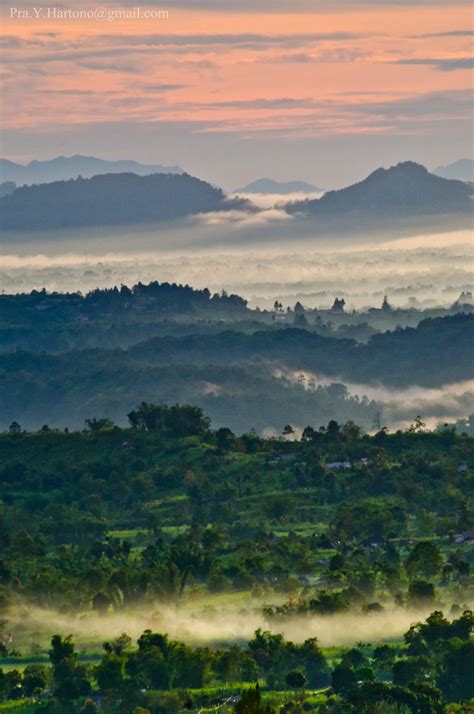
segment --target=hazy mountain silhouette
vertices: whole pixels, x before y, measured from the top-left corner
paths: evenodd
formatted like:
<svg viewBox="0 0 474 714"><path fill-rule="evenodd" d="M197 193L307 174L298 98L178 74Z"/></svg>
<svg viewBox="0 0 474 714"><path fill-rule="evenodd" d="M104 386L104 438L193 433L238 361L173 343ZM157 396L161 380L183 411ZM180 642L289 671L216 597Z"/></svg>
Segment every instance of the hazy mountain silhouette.
<svg viewBox="0 0 474 714"><path fill-rule="evenodd" d="M144 177L130 173L99 175L87 180L82 178L18 188L11 194L0 199L0 224L3 229L41 229L101 225L117 225L173 219L192 214L235 208L247 208L248 202L240 199L230 200L225 198L223 191L187 174L156 174Z"/></svg>
<svg viewBox="0 0 474 714"><path fill-rule="evenodd" d="M323 190L309 183L298 181L279 182L268 178L262 178L254 181L241 188L235 189L234 193L278 194L285 195L293 193L315 193Z"/></svg>
<svg viewBox="0 0 474 714"><path fill-rule="evenodd" d="M434 169L433 173L438 176L448 179L452 179L464 181L474 182L474 160L470 159L462 159L444 166L440 166Z"/></svg>
<svg viewBox="0 0 474 714"><path fill-rule="evenodd" d="M359 217L363 220L410 218L456 213L469 214L472 210L472 187L464 182L446 179L430 174L424 166L407 160L388 169L379 168L362 181L341 190L329 191L319 199L305 200L289 203L286 208L289 213L301 213L318 219L334 221L341 219Z"/></svg>
<svg viewBox="0 0 474 714"><path fill-rule="evenodd" d="M74 178L90 178L99 174L122 173L132 172L138 175L147 175L161 173L183 173L182 169L177 166L145 165L129 160L110 161L87 156L76 155L69 157L60 156L50 160L40 161L33 161L25 165L13 162L6 159L0 159L0 180L5 181L13 181L18 185L41 183L46 183Z"/></svg>

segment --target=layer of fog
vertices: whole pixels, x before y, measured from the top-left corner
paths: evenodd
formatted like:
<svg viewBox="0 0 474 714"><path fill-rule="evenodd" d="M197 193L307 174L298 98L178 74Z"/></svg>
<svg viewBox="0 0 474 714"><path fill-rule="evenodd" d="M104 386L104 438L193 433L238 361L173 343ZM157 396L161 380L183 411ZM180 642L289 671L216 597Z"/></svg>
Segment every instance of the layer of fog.
<svg viewBox="0 0 474 714"><path fill-rule="evenodd" d="M306 200L319 199L325 192L317 192L301 193L277 194L249 193L241 192L229 195L229 197L232 198L240 197L248 200L258 207L266 209L282 207L284 204L295 201Z"/></svg>
<svg viewBox="0 0 474 714"><path fill-rule="evenodd" d="M323 646L352 645L360 641L376 643L382 641L399 640L412 624L425 618L431 610L412 611L389 606L381 612L368 615L346 613L333 616L318 616L296 617L283 621L269 621L263 616L261 604L249 601L246 605L220 606L210 606L192 609L188 607L180 609L160 604L154 609L135 608L115 614L100 615L92 613L64 613L57 610L26 606L18 609L8 619L8 627L13 635L13 642L23 640L29 636L42 645L53 634L73 635L82 646L101 643L125 632L135 639L146 629L167 634L173 638L192 643L244 643L251 639L255 631L259 628L282 634L291 641L300 642L315 636Z"/></svg>
<svg viewBox="0 0 474 714"><path fill-rule="evenodd" d="M376 401L379 405L381 424L393 430L409 426L414 420L419 414L428 428L434 428L440 424L464 418L474 413L474 379L444 385L438 388L427 388L415 386L407 388L391 388L381 384L361 384L309 372L292 371L280 366L273 369L274 375L298 383L311 390L319 384L324 386L337 382L343 383L349 395ZM297 436L302 425L295 425Z"/></svg>
<svg viewBox="0 0 474 714"><path fill-rule="evenodd" d="M294 304L298 300L308 307L328 308L336 295L345 298L347 311L380 305L384 295L388 294L391 304L397 307L450 306L462 291L472 290L472 246L470 232L463 231L444 235L420 237L382 244L350 248L317 248L308 244L298 249L291 245L286 249L265 247L225 250L182 250L176 251L138 250L134 243L113 252L100 252L100 243L85 243L65 254L63 243L60 251L48 251L46 245L41 242L41 250L5 250L0 259L0 289L8 293L45 288L52 291L86 291L96 288L155 280L185 283L197 288L207 287L212 291L226 290L240 294L248 299L251 307L271 308L276 298L285 306Z"/></svg>

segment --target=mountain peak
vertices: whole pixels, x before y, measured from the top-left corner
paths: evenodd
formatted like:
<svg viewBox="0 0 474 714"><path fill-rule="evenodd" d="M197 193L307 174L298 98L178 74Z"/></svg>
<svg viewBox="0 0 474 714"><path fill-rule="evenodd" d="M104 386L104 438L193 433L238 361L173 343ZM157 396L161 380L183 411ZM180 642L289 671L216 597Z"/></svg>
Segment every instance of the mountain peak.
<svg viewBox="0 0 474 714"><path fill-rule="evenodd" d="M400 162L388 168L380 167L373 171L365 180L372 179L374 176L377 179L387 175L395 176L406 175L419 176L419 177L429 174L427 168L423 165L413 161L408 160L406 161Z"/></svg>
<svg viewBox="0 0 474 714"><path fill-rule="evenodd" d="M468 213L472 211L472 191L468 184L453 180L449 180L433 175L421 164L411 161L404 161L388 168L379 168L372 172L366 179L338 191L329 191L320 199L301 201L289 204L288 211L305 213L310 216L332 220L348 214L357 214L363 219L379 218L409 217L458 213Z"/></svg>

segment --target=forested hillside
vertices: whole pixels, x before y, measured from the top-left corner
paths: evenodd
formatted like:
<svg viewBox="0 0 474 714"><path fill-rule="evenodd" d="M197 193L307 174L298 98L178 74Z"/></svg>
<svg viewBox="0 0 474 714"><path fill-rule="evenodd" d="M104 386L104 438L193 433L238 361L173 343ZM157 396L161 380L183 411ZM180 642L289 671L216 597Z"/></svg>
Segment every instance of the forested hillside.
<svg viewBox="0 0 474 714"><path fill-rule="evenodd" d="M78 427L89 414L111 417L122 424L124 415L140 397L153 402L191 402L203 408L217 424L241 430L251 426L260 431L270 426L280 431L287 422L302 426L308 422L318 426L333 418L342 421L353 419L369 429L380 407L362 395L350 397L343 381L401 386L419 385L434 387L472 378L471 348L474 319L470 314L456 316L422 321L418 327L375 335L365 345L352 340L327 337L299 328L237 332L235 328L206 334L156 338L122 349L67 350L57 355L16 352L0 355L2 416L0 424L4 429L14 419L31 429L42 425ZM314 380L298 381L298 374L305 371L326 377L329 383L325 387ZM245 305L237 303L239 311Z"/></svg>
<svg viewBox="0 0 474 714"><path fill-rule="evenodd" d="M129 428L121 430L106 419L88 419L83 431L73 432L47 429L27 434L15 422L0 438L0 495L4 504L0 528L2 546L0 604L4 645L1 653L0 699L7 700L30 695L32 711L72 713L108 706L121 713L170 711L220 705L233 694L237 713L241 690L260 680L262 690L241 697L261 697L274 706L297 701L316 711L359 712L371 702L398 703L401 712L443 712L444 704L474 697L470 675L472 614L464 611L472 596L472 555L469 543L474 523L471 504L474 467L473 439L450 431L426 433L420 420L405 432L366 435L352 422L341 425L332 420L324 429L305 428L302 438L295 441L290 426L278 439L263 439L251 432L238 436L227 428L214 429L201 410L188 406L156 406L144 402L128 413ZM340 621L346 643L357 621L366 633L363 643L334 647L323 645L310 633L336 633ZM451 617L436 612L424 623L409 627L409 623L442 606ZM391 639L387 622L406 622ZM159 634L165 625L180 636ZM67 634L73 632L81 645L76 648Z"/></svg>
<svg viewBox="0 0 474 714"><path fill-rule="evenodd" d="M388 169L380 168L374 171L364 180L342 189L325 193L320 199L307 199L289 204L288 209L291 213L301 212L315 218L336 220L344 215L359 216L366 219L375 218L379 220L399 218L404 216L411 217L435 214L464 213L469 216L472 211L472 186L461 181L446 179L428 172L424 166L407 160Z"/></svg>
<svg viewBox="0 0 474 714"><path fill-rule="evenodd" d="M80 178L21 187L0 199L0 226L5 230L36 230L77 226L118 225L166 220L217 210L226 210L246 203L240 200L224 201L223 191L187 174L156 174L141 176L131 173L97 175L89 179Z"/></svg>

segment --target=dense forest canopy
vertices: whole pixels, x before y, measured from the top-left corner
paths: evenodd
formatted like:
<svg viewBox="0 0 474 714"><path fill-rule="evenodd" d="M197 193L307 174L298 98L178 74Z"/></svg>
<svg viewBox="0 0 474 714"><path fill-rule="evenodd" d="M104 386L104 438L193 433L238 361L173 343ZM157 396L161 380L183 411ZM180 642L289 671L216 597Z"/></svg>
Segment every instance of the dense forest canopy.
<svg viewBox="0 0 474 714"><path fill-rule="evenodd" d="M395 311L385 300L381 307L362 314L345 314L340 300L335 300L336 309L307 311L300 303L285 311L278 300L271 311L250 310L245 299L237 295L157 281L146 284L65 294L36 290L28 294L0 296L0 370L1 429L16 419L30 429L43 425L79 427L91 412L107 416L122 424L125 414L139 398L154 402L189 402L202 407L217 424L235 429L281 430L288 422L302 429L305 423L326 424L331 418L341 421L353 420L369 430L378 418L383 421L384 402L376 395L379 384L389 389L419 387L439 389L462 383L459 408L453 407L454 422L474 412L468 381L472 375L471 351L473 323L472 308L469 304L453 306L452 311ZM413 418L420 409L415 404L410 412L397 407L388 414L400 414L401 421Z"/></svg>

